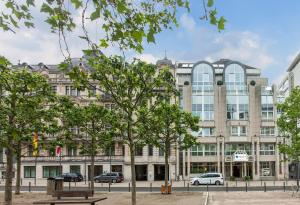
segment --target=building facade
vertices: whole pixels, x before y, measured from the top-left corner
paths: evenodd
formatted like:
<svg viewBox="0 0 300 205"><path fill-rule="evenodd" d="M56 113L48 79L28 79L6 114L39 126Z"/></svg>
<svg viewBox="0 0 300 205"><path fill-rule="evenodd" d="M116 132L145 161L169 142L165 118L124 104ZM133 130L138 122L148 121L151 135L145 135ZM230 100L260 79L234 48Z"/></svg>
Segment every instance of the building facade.
<svg viewBox="0 0 300 205"><path fill-rule="evenodd" d="M277 134L276 123L277 114L276 109L277 91L275 86L269 87L267 79L260 77L260 70L243 64L239 62L223 59L213 63L202 61L194 63L178 63L174 64L166 58L157 62L157 67L168 66L173 70L180 96L178 100L181 108L200 118L200 131L193 133L201 144L184 151L172 149L170 155L169 178L174 180L186 179L204 172L222 172L226 179L250 177L256 180L267 178L272 179L282 179L288 177L287 163L282 161L283 157L278 151L278 144L284 143L283 139ZM22 160L21 173L22 178L31 179L40 179L57 176L62 172L80 172L84 177L89 178L90 168L90 158L80 154L80 142L76 142L75 146L62 148L62 157L56 157L51 150L40 150L39 157L34 157L31 144L24 149ZM164 153L158 148L151 146L146 146L136 149L136 180L164 180ZM45 65L41 63L37 65L24 65L36 72L40 72L48 78L54 92L60 95L67 95L72 96L83 105L96 98L88 95L88 91L79 91L74 88L70 79L59 70L56 65ZM130 180L130 157L128 147L117 142L110 150L98 153L95 159L95 176L104 172L123 172L126 180ZM103 103L108 109L113 107L110 101L103 96ZM84 59L73 59L76 64L84 65ZM101 95L98 90L94 90L92 93ZM5 165L5 155L2 155L2 159ZM75 128L73 132L79 132Z"/></svg>

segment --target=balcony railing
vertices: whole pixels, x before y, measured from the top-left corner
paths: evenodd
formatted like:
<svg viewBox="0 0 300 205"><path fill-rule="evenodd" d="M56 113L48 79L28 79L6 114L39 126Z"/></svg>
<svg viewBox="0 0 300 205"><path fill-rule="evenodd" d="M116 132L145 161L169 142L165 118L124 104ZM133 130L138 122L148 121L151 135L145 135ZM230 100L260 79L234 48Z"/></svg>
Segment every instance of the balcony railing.
<svg viewBox="0 0 300 205"><path fill-rule="evenodd" d="M82 156L63 156L59 157L53 156L55 157L49 156L36 156L38 157L30 156L23 156L22 158L22 162L36 162L34 161L41 162L53 162L62 160L60 161L64 162L80 162L89 161L91 160L91 156L84 156L80 155ZM123 162L124 160L124 156L122 155L114 155L110 156L104 155L96 155L95 158L95 162L109 162L110 160L113 162Z"/></svg>

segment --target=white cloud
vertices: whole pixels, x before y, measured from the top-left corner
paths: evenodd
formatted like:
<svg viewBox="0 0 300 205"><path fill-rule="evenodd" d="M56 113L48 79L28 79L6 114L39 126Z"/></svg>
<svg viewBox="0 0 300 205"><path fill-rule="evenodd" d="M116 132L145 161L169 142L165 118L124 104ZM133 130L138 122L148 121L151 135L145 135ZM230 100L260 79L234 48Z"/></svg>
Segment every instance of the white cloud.
<svg viewBox="0 0 300 205"><path fill-rule="evenodd" d="M196 26L196 24L193 18L186 13L182 14L184 15L181 15L179 22L180 22L180 26L181 26L186 29L190 31L194 30Z"/></svg>
<svg viewBox="0 0 300 205"><path fill-rule="evenodd" d="M246 64L263 69L271 67L275 62L275 60L271 54L269 49L270 41L263 39L256 33L249 31L240 31L226 30L219 33L214 29L207 29L203 27L196 26L194 19L186 14L183 14L180 18L180 23L182 28L177 36L177 40L185 42L186 46L182 49L187 52L175 53L175 59L185 59L193 62L204 59L211 62L222 58L226 58L239 61ZM187 53L183 56L179 55L183 53Z"/></svg>
<svg viewBox="0 0 300 205"><path fill-rule="evenodd" d="M146 62L148 63L152 63L155 64L160 58L157 57L152 54L148 53L144 53L144 54L137 55L136 58Z"/></svg>

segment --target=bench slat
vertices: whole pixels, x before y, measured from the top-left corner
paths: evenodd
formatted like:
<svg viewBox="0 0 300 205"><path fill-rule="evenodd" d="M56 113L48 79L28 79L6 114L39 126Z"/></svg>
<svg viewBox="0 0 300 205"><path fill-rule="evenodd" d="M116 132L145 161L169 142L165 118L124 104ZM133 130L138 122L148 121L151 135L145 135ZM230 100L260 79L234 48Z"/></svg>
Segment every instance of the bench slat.
<svg viewBox="0 0 300 205"><path fill-rule="evenodd" d="M93 203L107 199L107 197L103 197L103 198L84 199L74 199L58 200L53 200L37 201L33 202L33 204L86 204L91 203L89 204Z"/></svg>

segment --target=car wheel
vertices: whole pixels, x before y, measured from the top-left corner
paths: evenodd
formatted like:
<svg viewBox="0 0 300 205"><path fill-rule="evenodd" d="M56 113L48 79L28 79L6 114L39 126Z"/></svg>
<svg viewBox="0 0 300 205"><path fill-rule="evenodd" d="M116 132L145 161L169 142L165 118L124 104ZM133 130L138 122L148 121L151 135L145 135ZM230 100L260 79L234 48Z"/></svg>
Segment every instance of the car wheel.
<svg viewBox="0 0 300 205"><path fill-rule="evenodd" d="M100 180L99 179L95 179L95 180L96 183L100 183Z"/></svg>
<svg viewBox="0 0 300 205"><path fill-rule="evenodd" d="M196 186L200 185L199 181L195 181L194 184L194 185L198 185Z"/></svg>
<svg viewBox="0 0 300 205"><path fill-rule="evenodd" d="M112 183L116 183L116 180L114 179L113 178Z"/></svg>
<svg viewBox="0 0 300 205"><path fill-rule="evenodd" d="M220 185L220 181L216 181L215 183L216 185Z"/></svg>

